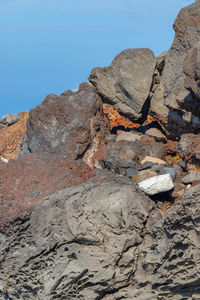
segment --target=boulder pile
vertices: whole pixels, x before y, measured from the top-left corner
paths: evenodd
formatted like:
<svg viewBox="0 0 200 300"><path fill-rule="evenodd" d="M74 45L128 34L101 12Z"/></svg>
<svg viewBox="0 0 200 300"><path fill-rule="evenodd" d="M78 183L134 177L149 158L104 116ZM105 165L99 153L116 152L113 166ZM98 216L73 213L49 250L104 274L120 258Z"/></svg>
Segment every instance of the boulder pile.
<svg viewBox="0 0 200 300"><path fill-rule="evenodd" d="M4 116L0 122L0 281L0 299L40 300L71 299L87 300L152 299L163 300L200 299L200 152L200 112L199 108L200 94L199 46L200 34L200 0L181 10L174 24L176 34L172 48L156 58L150 49L127 49L117 55L109 67L92 69L88 83L83 83L75 93L69 90L59 95L49 94L42 103L28 113L15 114Z"/></svg>

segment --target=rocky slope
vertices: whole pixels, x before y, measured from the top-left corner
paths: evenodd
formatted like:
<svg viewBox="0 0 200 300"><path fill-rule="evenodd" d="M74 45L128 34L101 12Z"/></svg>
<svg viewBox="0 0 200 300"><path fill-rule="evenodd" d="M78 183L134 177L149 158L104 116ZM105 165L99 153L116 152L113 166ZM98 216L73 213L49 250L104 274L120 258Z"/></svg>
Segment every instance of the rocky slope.
<svg viewBox="0 0 200 300"><path fill-rule="evenodd" d="M88 83L81 84L77 92L66 91L60 95L48 95L41 104L29 112L4 116L0 122L0 206L0 300L29 300L78 299L84 300L155 299L200 299L200 154L199 71L200 0L181 10L174 24L176 34L174 42L170 50L155 58L153 52L147 49L128 49L118 54L109 67L92 69Z"/></svg>

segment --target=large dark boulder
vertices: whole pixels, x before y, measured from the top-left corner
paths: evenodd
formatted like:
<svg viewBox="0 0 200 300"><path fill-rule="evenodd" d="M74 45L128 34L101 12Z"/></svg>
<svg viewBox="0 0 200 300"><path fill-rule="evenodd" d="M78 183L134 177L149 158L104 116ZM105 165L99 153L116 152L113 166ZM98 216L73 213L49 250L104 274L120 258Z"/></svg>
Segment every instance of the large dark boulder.
<svg viewBox="0 0 200 300"><path fill-rule="evenodd" d="M106 102L112 103L115 109L133 120L138 121L142 116L148 106L148 98L150 89L152 82L152 78L156 62L155 57L152 51L148 49L129 49L123 51L115 57L112 63L109 67L101 68L96 68L92 70L90 75L89 80L96 88L98 92Z"/></svg>
<svg viewBox="0 0 200 300"><path fill-rule="evenodd" d="M33 210L37 202L47 196L61 189L76 185L87 181L95 172L90 169L83 161L74 161L57 156L55 154L43 153L32 153L16 160L11 161L7 164L1 165L0 170L0 232L10 222Z"/></svg>
<svg viewBox="0 0 200 300"><path fill-rule="evenodd" d="M184 8L180 11L174 24L174 28L176 35L173 43L165 58L165 64L162 75L162 80L164 87L164 103L169 108L168 121L167 125L170 131L180 134L181 131L190 132L199 131L200 117L197 111L194 110L196 100L193 98L189 91L186 90L184 84L185 77L184 70L184 62L187 55L193 46L195 46L200 39L200 1L194 1L196 2Z"/></svg>
<svg viewBox="0 0 200 300"><path fill-rule="evenodd" d="M149 198L136 192L135 185L111 178L106 181L97 183L89 183L61 190L45 198L38 203L32 213L21 214L15 221L11 222L5 233L0 232L0 258L1 264L0 297L9 299L42 299L46 300L61 299L89 299L94 300L105 299L109 300L126 299L191 299L198 299L200 291L199 278L200 267L199 263L200 249L199 243L200 189L199 185L186 191L181 204L160 210Z"/></svg>
<svg viewBox="0 0 200 300"><path fill-rule="evenodd" d="M59 96L53 95L47 96L43 102L38 106L30 111L30 115L27 127L27 136L22 144L22 150L19 156L24 156L28 151L32 153L39 151L51 153L73 159L83 158L90 166L90 160L92 156L104 139L108 129L108 122L103 112L102 104L100 99L89 85L85 83L81 85L78 91L74 93L70 91L64 93Z"/></svg>
<svg viewBox="0 0 200 300"><path fill-rule="evenodd" d="M134 274L136 270L138 258L138 246L142 241L148 216L154 205L153 201L142 195L138 194L132 184L122 184L109 181L107 183L95 184L89 183L59 191L41 201L30 215L23 216L12 225L7 235L1 235L0 252L1 267L0 290L0 297L8 297L14 299L41 299L45 300L62 299L92 299L101 299L128 285L132 285Z"/></svg>
<svg viewBox="0 0 200 300"><path fill-rule="evenodd" d="M196 127L200 127L200 42L198 42L188 53L185 60L184 64L185 80L184 82L187 89L191 94L190 98L188 98L188 101L185 101L186 106L187 104L187 108L191 113L191 118L193 118L192 123L196 123Z"/></svg>

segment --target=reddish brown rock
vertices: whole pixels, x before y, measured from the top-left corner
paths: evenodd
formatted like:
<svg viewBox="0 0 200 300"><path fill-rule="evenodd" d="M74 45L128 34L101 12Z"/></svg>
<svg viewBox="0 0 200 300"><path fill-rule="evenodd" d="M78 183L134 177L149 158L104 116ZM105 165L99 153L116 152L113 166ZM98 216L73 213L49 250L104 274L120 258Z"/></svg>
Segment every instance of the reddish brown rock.
<svg viewBox="0 0 200 300"><path fill-rule="evenodd" d="M44 153L30 154L24 157L14 161L10 161L8 164L4 164L0 169L0 204L1 208L0 213L0 228L3 229L4 225L20 216L20 215L31 211L35 206L38 201L51 194L59 190L85 182L96 173L90 169L83 161L75 162L50 154Z"/></svg>
<svg viewBox="0 0 200 300"><path fill-rule="evenodd" d="M53 153L68 158L74 159L83 158L91 166L90 162L92 156L104 139L109 126L103 111L101 100L89 85L86 83L79 86L79 90L75 93L68 91L58 96L54 95L50 95L46 97L42 104L31 110L27 130L27 148L22 145L22 149L26 148L32 153L38 151ZM23 152L22 150L21 156L23 156Z"/></svg>

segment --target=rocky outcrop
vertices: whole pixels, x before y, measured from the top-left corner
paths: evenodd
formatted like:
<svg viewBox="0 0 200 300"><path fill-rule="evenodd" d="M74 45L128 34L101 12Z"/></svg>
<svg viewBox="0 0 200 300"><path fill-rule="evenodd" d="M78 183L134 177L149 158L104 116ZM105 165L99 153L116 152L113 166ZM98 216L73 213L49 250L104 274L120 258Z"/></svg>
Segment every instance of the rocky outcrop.
<svg viewBox="0 0 200 300"><path fill-rule="evenodd" d="M69 299L103 299L107 294L111 294L132 283L133 277L136 270L138 258L138 246L142 241L148 215L154 206L153 201L136 193L133 185L110 182L98 185L88 184L63 190L47 197L38 204L31 215L26 216L14 223L10 230L15 230L15 236L2 236L1 251L5 252L5 248L10 249L6 256L0 257L2 269L0 284L2 297L6 294L10 297L25 299ZM19 243L17 238L21 236Z"/></svg>
<svg viewBox="0 0 200 300"><path fill-rule="evenodd" d="M101 101L88 84L82 84L76 94L69 91L62 94L60 96L52 95L47 96L43 102L38 106L30 111L30 114L27 129L27 138L24 139L25 144L22 144L22 150L19 156L23 156L28 151L32 153L39 151L50 153L73 159L83 158L91 167L90 163L91 157L105 138L105 136L109 127L107 120L104 115Z"/></svg>
<svg viewBox="0 0 200 300"><path fill-rule="evenodd" d="M116 110L127 116L132 120L138 121L149 106L149 102L148 98L155 66L156 62L153 52L148 49L129 49L123 51L115 57L112 63L109 67L101 68L96 68L92 70L90 75L89 80L96 88L97 91L101 96L104 101L112 104Z"/></svg>
<svg viewBox="0 0 200 300"><path fill-rule="evenodd" d="M178 152L180 156L181 157L187 162L193 164L197 164L195 165L200 166L200 135L194 134L183 134L178 144L177 145Z"/></svg>
<svg viewBox="0 0 200 300"><path fill-rule="evenodd" d="M61 189L76 185L80 183L88 181L89 177L94 176L95 172L90 170L88 166L84 162L80 161L73 162L73 161L51 154L45 153L39 153L35 154L30 154L20 159L11 161L7 164L2 165L0 168L0 204L1 208L0 213L0 231L8 224L25 213L32 211L38 201L51 194Z"/></svg>
<svg viewBox="0 0 200 300"><path fill-rule="evenodd" d="M184 87L184 81L185 77L184 72L184 62L188 53L191 49L200 39L200 1L194 1L196 2L182 9L178 15L177 19L175 20L174 27L176 34L174 41L165 59L165 66L163 70L162 79L164 86L164 93L165 105L170 109L168 117L168 125L170 130L178 133L184 130L184 132L198 130L200 122L199 115L195 115L195 110L191 111L192 104L190 103L195 101L190 94Z"/></svg>

